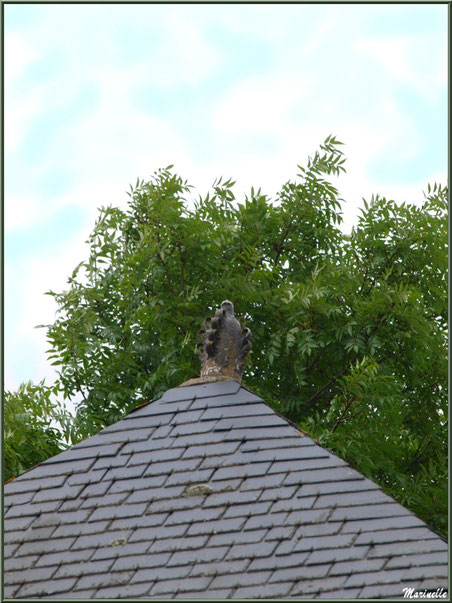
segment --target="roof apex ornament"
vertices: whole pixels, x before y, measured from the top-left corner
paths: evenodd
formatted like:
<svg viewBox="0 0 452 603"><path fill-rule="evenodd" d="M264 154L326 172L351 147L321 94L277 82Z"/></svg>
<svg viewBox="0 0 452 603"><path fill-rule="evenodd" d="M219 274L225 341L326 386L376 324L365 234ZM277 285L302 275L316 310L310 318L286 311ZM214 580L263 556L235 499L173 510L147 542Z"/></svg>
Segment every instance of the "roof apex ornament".
<svg viewBox="0 0 452 603"><path fill-rule="evenodd" d="M234 315L234 304L226 299L215 313L215 317L204 319L204 329L199 330L198 335L202 342L197 344L196 348L201 360L201 377L197 379L192 379L182 384L183 386L229 379L235 380L240 383L245 359L251 348L251 332L249 328L242 328L239 322Z"/></svg>

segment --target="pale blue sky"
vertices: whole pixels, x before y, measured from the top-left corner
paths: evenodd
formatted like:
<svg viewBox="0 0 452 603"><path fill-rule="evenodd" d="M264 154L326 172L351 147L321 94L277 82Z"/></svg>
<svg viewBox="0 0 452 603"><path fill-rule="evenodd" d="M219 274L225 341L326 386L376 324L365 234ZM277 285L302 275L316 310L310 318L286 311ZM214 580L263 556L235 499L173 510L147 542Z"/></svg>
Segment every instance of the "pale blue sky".
<svg viewBox="0 0 452 603"><path fill-rule="evenodd" d="M5 303L6 386L13 389L23 380L53 379L54 373L46 360L45 332L32 327L53 321L55 307L44 291L63 289L73 267L87 255L85 241L93 225L99 205L126 205L128 184L150 176L157 168L170 164L203 195L219 175L235 178L237 195L254 185L273 195L287 179L295 177L297 168L331 132L346 144L347 172L336 183L343 198L346 229L354 223L362 198L377 192L401 201L420 201L427 182L446 181L447 143L447 5L324 5L117 5L11 5L5 5Z"/></svg>

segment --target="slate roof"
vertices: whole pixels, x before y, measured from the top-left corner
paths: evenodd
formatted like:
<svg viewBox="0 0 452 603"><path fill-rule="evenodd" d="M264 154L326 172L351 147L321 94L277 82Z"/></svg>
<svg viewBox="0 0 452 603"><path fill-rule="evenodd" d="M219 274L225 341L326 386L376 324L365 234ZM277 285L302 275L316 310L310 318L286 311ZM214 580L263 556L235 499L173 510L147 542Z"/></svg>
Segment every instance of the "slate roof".
<svg viewBox="0 0 452 603"><path fill-rule="evenodd" d="M334 455L328 452L275 412L257 396L233 380L170 389L160 399L137 409L114 425L32 469L5 486L5 598L261 598L401 598L403 586L421 589L447 588L447 544L411 513ZM208 483L212 493L187 497L187 487Z"/></svg>

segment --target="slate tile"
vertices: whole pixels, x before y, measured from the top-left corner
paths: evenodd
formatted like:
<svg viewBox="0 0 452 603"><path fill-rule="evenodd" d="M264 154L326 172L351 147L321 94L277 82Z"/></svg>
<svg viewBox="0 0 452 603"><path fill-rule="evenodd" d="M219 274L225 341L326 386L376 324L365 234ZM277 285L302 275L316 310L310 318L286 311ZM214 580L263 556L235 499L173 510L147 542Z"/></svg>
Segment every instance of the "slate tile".
<svg viewBox="0 0 452 603"><path fill-rule="evenodd" d="M277 583L258 585L247 587L239 587L234 593L234 598L240 599L271 598L286 598L293 585L293 582L281 582Z"/></svg>
<svg viewBox="0 0 452 603"><path fill-rule="evenodd" d="M224 466L216 470L212 476L212 480L215 481L225 479L230 479L239 477L243 478L247 477L262 476L266 475L270 467L270 462L266 463L260 463L245 465L247 464L240 465Z"/></svg>
<svg viewBox="0 0 452 603"><path fill-rule="evenodd" d="M55 500L53 501L37 503L29 503L10 507L5 515L5 519L20 517L31 516L36 516L42 513L53 511L57 510L61 504L61 500Z"/></svg>
<svg viewBox="0 0 452 603"><path fill-rule="evenodd" d="M206 577L198 576L196 577L159 581L155 583L150 592L151 596L172 593L178 594L179 592L190 591L203 591L208 588L209 584L212 580L212 577Z"/></svg>
<svg viewBox="0 0 452 603"><path fill-rule="evenodd" d="M102 521L88 523L66 524L58 526L52 534L52 538L74 536L93 534L101 532L105 532L110 522L108 520Z"/></svg>
<svg viewBox="0 0 452 603"><path fill-rule="evenodd" d="M198 549L204 546L208 539L209 538L203 535L201 536L190 536L160 539L153 542L149 550L150 553L183 551L187 550L188 551L192 549Z"/></svg>
<svg viewBox="0 0 452 603"><path fill-rule="evenodd" d="M407 568L425 565L444 564L447 560L447 551L437 552L420 554L416 554L396 556L392 558L386 563L385 568L391 569L398 568Z"/></svg>
<svg viewBox="0 0 452 603"><path fill-rule="evenodd" d="M343 586L346 582L347 578L343 576L328 577L320 576L316 579L308 580L303 580L296 582L290 594L291 597L298 595L308 595L308 598L313 598L311 594L316 593L327 592ZM314 565L311 569L314 569Z"/></svg>
<svg viewBox="0 0 452 603"><path fill-rule="evenodd" d="M215 428L217 421L210 421L194 423L184 424L174 426L170 433L170 437L176 437L183 436L188 434L192 434L211 433Z"/></svg>
<svg viewBox="0 0 452 603"><path fill-rule="evenodd" d="M190 522L203 522L217 519L219 517L224 513L225 507L199 507L197 508L193 508L189 514ZM177 524L181 524L187 526L187 511L183 510L178 511L174 511L165 523L165 527L169 527Z"/></svg>
<svg viewBox="0 0 452 603"><path fill-rule="evenodd" d="M4 506L9 506L13 504L18 505L29 503L36 495L35 491L26 491L28 492L9 494L11 495L4 495L3 500Z"/></svg>
<svg viewBox="0 0 452 603"><path fill-rule="evenodd" d="M60 566L55 573L54 578L78 577L86 574L99 573L104 573L109 571L113 563L114 563L112 559L107 560L91 561L86 561L77 563L65 564Z"/></svg>
<svg viewBox="0 0 452 603"><path fill-rule="evenodd" d="M32 516L24 516L20 517L8 518L4 524L5 531L24 530L26 529L35 521L36 517Z"/></svg>
<svg viewBox="0 0 452 603"><path fill-rule="evenodd" d="M116 598L131 599L137 597L141 597L147 594L151 587L151 583L142 583L138 584L125 584L118 586L106 587L102 587L95 591L95 599L101 598L118 599Z"/></svg>
<svg viewBox="0 0 452 603"><path fill-rule="evenodd" d="M208 591L199 591L179 592L176 598L187 599L193 599L197 600L202 599L223 599L230 598L231 592L232 594L232 589L221 589L213 590L209 589Z"/></svg>
<svg viewBox="0 0 452 603"><path fill-rule="evenodd" d="M290 540L294 535L297 526L278 526L270 529L264 538L267 540Z"/></svg>
<svg viewBox="0 0 452 603"><path fill-rule="evenodd" d="M105 469L124 468L127 464L131 457L130 453L129 455L120 455L113 457L101 457L96 460L92 466L92 470L95 471ZM117 474L112 471L105 474L107 479L110 479ZM116 472L120 475L120 469Z"/></svg>
<svg viewBox="0 0 452 603"><path fill-rule="evenodd" d="M26 583L14 594L15 598L38 597L43 595L47 596L57 593L65 593L73 588L77 580L73 578L69 578L67 579L58 579L60 580L52 579L47 581Z"/></svg>
<svg viewBox="0 0 452 603"><path fill-rule="evenodd" d="M232 532L212 534L208 542L208 546L224 546L234 544L255 543L263 540L267 531L266 528L262 530L257 530L245 532L242 531L238 532Z"/></svg>
<svg viewBox="0 0 452 603"><path fill-rule="evenodd" d="M159 539L163 539L183 536L187 532L188 528L187 522L182 524L162 527L158 526L144 528L140 526L136 529L128 541L133 542L144 540L150 543L154 540Z"/></svg>
<svg viewBox="0 0 452 603"><path fill-rule="evenodd" d="M400 516L397 512L393 517L385 517L366 520L365 525L366 531L375 532L392 528L396 529L401 528L426 527L416 516L409 514ZM354 521L346 521L341 530L343 533L350 532L358 533L362 531L362 523Z"/></svg>
<svg viewBox="0 0 452 603"><path fill-rule="evenodd" d="M372 547L369 553L369 558L391 556L405 554L420 554L424 553L444 551L446 558L447 544L438 538L429 540L401 542L396 542L385 544L377 544Z"/></svg>
<svg viewBox="0 0 452 603"><path fill-rule="evenodd" d="M378 490L371 490L363 492L341 493L339 498L337 493L329 495L320 495L317 499L314 508L330 507L340 502L341 507L360 505L372 505L382 503L393 503L393 499L382 492Z"/></svg>
<svg viewBox="0 0 452 603"><path fill-rule="evenodd" d="M168 513L157 513L140 516L123 517L121 516L113 520L110 526L110 530L117 529L125 529L129 528L134 529L138 527L142 528L146 528L154 526L159 526L163 525L164 521L168 517Z"/></svg>
<svg viewBox="0 0 452 603"><path fill-rule="evenodd" d="M244 525L246 521L246 517L232 517L234 518L207 521L194 522L190 526L187 533L188 535L193 536L204 534L213 534L225 532L231 532L240 530Z"/></svg>
<svg viewBox="0 0 452 603"><path fill-rule="evenodd" d="M145 541L131 543L119 544L116 546L107 546L99 548L95 551L91 558L93 560L107 559L114 558L118 558L135 555L140 555L146 553L149 548L149 543Z"/></svg>
<svg viewBox="0 0 452 603"><path fill-rule="evenodd" d="M167 461L151 463L146 469L144 473L144 477L160 475L162 474L169 475L174 471L188 472L196 470L201 462L201 458L192 458L194 459L179 460L175 462L171 461Z"/></svg>
<svg viewBox="0 0 452 603"><path fill-rule="evenodd" d="M332 455L317 446L313 442L311 446L303 445L299 445L297 440L293 448L266 448L255 451L242 447L242 450L248 450L247 455L252 463L269 461L280 463L286 462L291 464L287 466L292 470L299 470L304 468L304 463L309 461L331 459ZM280 472L274 470L270 472Z"/></svg>
<svg viewBox="0 0 452 603"><path fill-rule="evenodd" d="M143 452L158 451L170 448L173 442L169 439L151 437L150 439L145 439L137 441L134 441L127 443L122 451L125 454L138 454ZM151 431L153 437L156 431Z"/></svg>
<svg viewBox="0 0 452 603"><path fill-rule="evenodd" d="M246 441L242 444L241 449L244 452L256 452L262 450L266 450L270 451L275 449L279 449L284 454L288 453L295 448L297 449L304 446L313 447L311 446L316 446L313 440L289 424L287 424L287 429L284 435L275 439L271 438L254 437L251 439L245 438ZM271 434L273 434L273 430L271 430Z"/></svg>
<svg viewBox="0 0 452 603"><path fill-rule="evenodd" d="M260 490L264 488L270 488L280 486L287 474L274 474L272 475L267 475L260 477L252 477L245 479L241 486L241 490Z"/></svg>
<svg viewBox="0 0 452 603"><path fill-rule="evenodd" d="M285 525L286 520L288 516L288 512L283 512L279 513L274 513L263 515L257 515L249 517L246 522L243 529L245 530L252 530L272 527Z"/></svg>
<svg viewBox="0 0 452 603"><path fill-rule="evenodd" d="M168 563L168 567L189 565L190 566L195 563L222 561L229 547L229 546L222 547L202 548L195 550L183 550L175 551Z"/></svg>
<svg viewBox="0 0 452 603"><path fill-rule="evenodd" d="M134 572L132 571L125 571L121 572L116 572L113 574L109 573L105 574L86 575L78 579L77 586L78 589L95 588L125 584L129 583Z"/></svg>
<svg viewBox="0 0 452 603"><path fill-rule="evenodd" d="M360 587L353 589L354 588L346 589L340 589L324 591L318 591L317 598L337 599L344 599L349 600L357 598L359 596L361 589Z"/></svg>
<svg viewBox="0 0 452 603"><path fill-rule="evenodd" d="M132 532L131 530L121 530L115 531L109 530L106 532L102 532L94 534L84 535L79 536L72 545L72 550L75 550L87 548L107 546L118 546L118 543L124 541L124 545L127 542L128 538Z"/></svg>
<svg viewBox="0 0 452 603"><path fill-rule="evenodd" d="M344 467L317 469L319 470L311 469L300 471L293 471L288 474L284 482L284 485L294 485L321 482L342 481L340 480L348 481L360 475L352 469L344 466Z"/></svg>
<svg viewBox="0 0 452 603"><path fill-rule="evenodd" d="M342 575L348 576L350 574L371 572L380 570L386 564L386 559L360 559L362 560L348 561L338 561L334 563L329 573L329 576Z"/></svg>
<svg viewBox="0 0 452 603"><path fill-rule="evenodd" d="M255 514L263 514L268 512L272 504L272 501L256 502L251 508L249 504L238 504L229 506L224 514L224 518L235 517L239 517L248 516L252 511L253 515Z"/></svg>
<svg viewBox="0 0 452 603"><path fill-rule="evenodd" d="M124 424L123 429L143 428L144 425L149 428L153 427L157 427L171 423L174 417L174 413L171 408L168 412L164 414L162 413L154 414L147 412L142 417L137 411L131 415L124 418L122 422Z"/></svg>
<svg viewBox="0 0 452 603"><path fill-rule="evenodd" d="M4 538L4 544L9 544L20 543L24 541L25 540L25 536L27 532L23 530L17 530L13 531L9 531L5 533Z"/></svg>
<svg viewBox="0 0 452 603"><path fill-rule="evenodd" d="M189 448L193 446L209 446L218 443L224 442L225 434L222 432L203 432L201 433L191 433L184 435L179 435L175 440L177 441L177 445L187 447ZM232 440L239 442L243 439L241 438L235 438Z"/></svg>
<svg viewBox="0 0 452 603"><path fill-rule="evenodd" d="M397 514L401 514L404 509L399 504L395 503L384 504L362 505L343 507L339 507L334 510L330 518L331 521L342 520L346 519L352 521L366 519L364 520L386 517L393 517Z"/></svg>
<svg viewBox="0 0 452 603"><path fill-rule="evenodd" d="M131 492L131 493L127 500L128 502L133 503L147 501L151 501L155 493L155 489L161 487L165 483L167 476L163 474L156 476L152 476L144 478L127 479L117 480L113 482L108 493Z"/></svg>
<svg viewBox="0 0 452 603"><path fill-rule="evenodd" d="M360 533L355 540L355 545L378 544L388 544L398 542L429 540L435 537L434 533L427 528L422 527L420 528L406 528L381 530L377 531L365 531Z"/></svg>
<svg viewBox="0 0 452 603"><path fill-rule="evenodd" d="M285 511L297 511L312 508L317 497L312 497L296 498L285 499L276 501L271 508L272 512Z"/></svg>
<svg viewBox="0 0 452 603"><path fill-rule="evenodd" d="M148 502L159 500L168 500L182 496L186 489L186 485L180 485L168 487L165 482L165 486L162 488L156 488L154 493L152 495L152 499Z"/></svg>
<svg viewBox="0 0 452 603"><path fill-rule="evenodd" d="M156 571L149 569L138 570L132 579L131 583L148 581L151 577L156 579L157 581L175 579L182 579L187 577L190 572L191 568L190 566L174 566L172 567L161 567Z"/></svg>
<svg viewBox="0 0 452 603"><path fill-rule="evenodd" d="M234 490L227 490L219 493L215 492L211 494L204 500L203 505L204 507L208 507L229 505L238 504L255 503L258 499L260 495L260 492L252 491L246 491L246 492ZM211 487L217 487L217 484Z"/></svg>
<svg viewBox="0 0 452 603"><path fill-rule="evenodd" d="M244 572L250 563L248 559L242 559L230 561L220 560L214 561L210 560L206 562L201 562L197 561L195 565L191 567L191 575L195 576L198 575L209 575L214 576L240 572Z"/></svg>
<svg viewBox="0 0 452 603"><path fill-rule="evenodd" d="M98 497L102 496L103 497L107 492L113 483L113 480L104 480L97 483L92 483L87 485L83 487L79 496L82 498Z"/></svg>
<svg viewBox="0 0 452 603"><path fill-rule="evenodd" d="M29 541L22 544L16 552L16 556L52 553L61 551L65 551L75 543L75 538L58 538L58 539L39 541ZM9 556L5 549L5 557Z"/></svg>
<svg viewBox="0 0 452 603"><path fill-rule="evenodd" d="M279 568L283 569L291 567L301 567L310 554L306 552L304 553L298 553L282 556L276 556L274 555L269 557L253 559L249 567L250 570L271 569L275 570Z"/></svg>
<svg viewBox="0 0 452 603"><path fill-rule="evenodd" d="M106 507L114 505L118 505L125 501L128 496L128 493L124 492L122 493L114 493L103 496L101 499L96 498L84 500L81 506L82 509L87 508L85 509L91 508Z"/></svg>
<svg viewBox="0 0 452 603"><path fill-rule="evenodd" d="M190 458L203 457L214 458L219 456L232 455L237 451L240 445L240 441L235 441L233 442L220 442L208 445L201 445L187 446L182 457L183 459Z"/></svg>
<svg viewBox="0 0 452 603"><path fill-rule="evenodd" d="M94 589L85 589L80 591L64 592L64 599L90 599L94 597L96 590ZM46 596L46 598L61 599L63 598L63 594L58 593Z"/></svg>
<svg viewBox="0 0 452 603"><path fill-rule="evenodd" d="M122 556L116 559L111 569L111 572L126 570L146 570L150 568L159 568L166 566L172 554L168 552L164 553L146 554ZM140 572L137 572L131 580L132 583L140 580L135 579Z"/></svg>
<svg viewBox="0 0 452 603"><path fill-rule="evenodd" d="M151 503L147 509L147 513L170 512L179 510L190 509L201 506L199 497L189 498L181 497L183 498L171 498L167 500L157 500ZM187 514L185 514L185 518L187 519Z"/></svg>
<svg viewBox="0 0 452 603"><path fill-rule="evenodd" d="M4 584L4 589L3 591L5 599L13 598L20 587L20 585L14 585Z"/></svg>
<svg viewBox="0 0 452 603"><path fill-rule="evenodd" d="M267 542L252 544L241 544L233 545L229 551L227 555L226 559L237 559L246 558L265 557L271 555L275 550L277 546L277 543L273 541Z"/></svg>
<svg viewBox="0 0 452 603"><path fill-rule="evenodd" d="M410 585L406 584L401 584L399 580L395 583L391 584L381 584L369 586L365 586L360 593L360 597L376 599L377 598L403 598L403 589L411 586L417 590L419 584L418 582L414 584Z"/></svg>
<svg viewBox="0 0 452 603"><path fill-rule="evenodd" d="M9 584L22 584L29 581L40 581L49 579L56 572L56 567L37 567L37 568L13 571L8 571L6 577Z"/></svg>
<svg viewBox="0 0 452 603"><path fill-rule="evenodd" d="M332 467L334 468L338 467L342 467L346 465L344 461L336 457L331 456L329 457L299 460L283 461L275 461L269 470L269 474L286 472L290 471L291 472L304 471L312 469L319 470Z"/></svg>
<svg viewBox="0 0 452 603"><path fill-rule="evenodd" d="M61 564L70 564L89 560L95 550L94 545L91 549L77 550L69 550L52 553L42 554L36 564L37 567L46 566L57 566Z"/></svg>
<svg viewBox="0 0 452 603"><path fill-rule="evenodd" d="M53 488L41 490L37 492L33 499L33 503L37 503L51 501L59 501L67 499L74 499L78 497L84 486L78 485L70 486L69 484L65 484L58 488Z"/></svg>
<svg viewBox="0 0 452 603"><path fill-rule="evenodd" d="M33 524L33 528L51 526L55 526L85 522L90 516L93 510L89 509L85 509L72 512L64 512L58 511L58 513L43 513L37 518Z"/></svg>
<svg viewBox="0 0 452 603"><path fill-rule="evenodd" d="M286 421L277 415L272 414L270 415L258 415L233 418L226 418L218 420L213 428L214 431L224 431L232 429L236 430L245 429L249 430L256 429L260 430L267 427L274 429L278 427L287 425ZM205 424L210 424L207 420Z"/></svg>
<svg viewBox="0 0 452 603"><path fill-rule="evenodd" d="M32 527L23 534L23 539L29 541L50 539L50 537L59 537L55 534L56 526L42 527L37 527L36 525L32 525Z"/></svg>
<svg viewBox="0 0 452 603"><path fill-rule="evenodd" d="M317 564L321 564L330 563L336 561L350 561L363 559L369 551L369 547L357 547L350 546L343 548L325 549L313 551L305 563L306 566Z"/></svg>
<svg viewBox="0 0 452 603"><path fill-rule="evenodd" d="M162 441L163 437L165 439L174 440L169 435L173 427L171 423L166 425L161 425L155 429L155 430L152 436L155 441L157 442Z"/></svg>
<svg viewBox="0 0 452 603"><path fill-rule="evenodd" d="M353 535L349 534L340 534L336 535L330 536L303 537L298 540L292 550L293 552L313 550L318 551L322 549L343 548L349 548L354 539Z"/></svg>
<svg viewBox="0 0 452 603"><path fill-rule="evenodd" d="M203 421L208 420L228 418L251 417L256 417L262 415L270 415L274 416L272 410L264 404L260 403L247 403L245 404L241 403L239 404L229 404L225 406L218 406L212 407L209 405L202 414L199 420Z"/></svg>
<svg viewBox="0 0 452 603"><path fill-rule="evenodd" d="M174 388L166 391L160 399L162 403L166 403L171 402L188 399L192 399L196 398L198 400L205 398L224 396L235 394L240 390L241 385L235 381L231 380L225 380L212 383Z"/></svg>
<svg viewBox="0 0 452 603"><path fill-rule="evenodd" d="M274 570L270 579L269 582L281 582L293 580L297 581L315 578L322 578L327 575L331 565L324 565L306 566L286 568L287 569L279 568Z"/></svg>
<svg viewBox="0 0 452 603"><path fill-rule="evenodd" d="M288 486L282 485L284 486L265 488L259 496L259 501L267 501L265 500L277 501L292 498L297 491L299 487L297 486Z"/></svg>
<svg viewBox="0 0 452 603"><path fill-rule="evenodd" d="M251 586L266 583L271 574L271 571L257 571L253 572L249 571L245 573L234 573L226 575L222 575L215 577L210 586L210 588L240 587L245 586Z"/></svg>
<svg viewBox="0 0 452 603"><path fill-rule="evenodd" d="M3 551L3 556L6 557L10 557L15 554L15 553L19 548L19 543L13 543L5 545L4 544Z"/></svg>
<svg viewBox="0 0 452 603"><path fill-rule="evenodd" d="M66 476L67 482L70 485L85 484L95 484L100 482L104 477L106 473L107 469L100 469L96 470L92 470L85 472ZM47 482L47 478L45 481Z"/></svg>
<svg viewBox="0 0 452 603"><path fill-rule="evenodd" d="M195 409L193 410L189 410L179 411L171 422L174 425L180 425L190 423L196 423L200 421L201 417L204 413L204 411L199 409Z"/></svg>
<svg viewBox="0 0 452 603"><path fill-rule="evenodd" d="M447 590L448 581L443 578L428 578L419 583L421 584L417 583L417 587L419 590L428 589L433 590L440 589Z"/></svg>
<svg viewBox="0 0 452 603"><path fill-rule="evenodd" d="M22 557L10 557L4 558L4 568L5 572L8 572L18 570L24 570L30 568L34 566L39 557L38 555L30 555Z"/></svg>
<svg viewBox="0 0 452 603"><path fill-rule="evenodd" d="M134 517L143 515L147 507L147 503L140 503L138 504L125 504L108 507L104 507L96 508L90 517L88 521L97 521L103 519L112 519L119 518L124 519L128 517Z"/></svg>
<svg viewBox="0 0 452 603"><path fill-rule="evenodd" d="M365 572L357 574L353 574L348 577L345 583L346 587L366 586L389 583L398 583L399 593L401 588L401 581L403 578L403 574L398 570L380 570L382 571L369 572Z"/></svg>
<svg viewBox="0 0 452 603"><path fill-rule="evenodd" d="M177 468L177 472L171 474L166 482L166 486L170 486L184 484L193 484L204 483L208 482L212 475L215 469L208 469L193 471L188 471L183 469L179 464L182 461L178 461Z"/></svg>
<svg viewBox="0 0 452 603"><path fill-rule="evenodd" d="M357 479L328 482L314 483L310 483L302 485L300 491L297 495L301 497L334 494L341 494L356 492L363 492L371 490L378 490L378 487L372 482L361 477Z"/></svg>
<svg viewBox="0 0 452 603"><path fill-rule="evenodd" d="M443 578L446 582L448 575L447 557L445 554L444 559L444 563L441 565L438 563L432 566L417 566L402 570L402 580L417 580L431 578Z"/></svg>
<svg viewBox="0 0 452 603"><path fill-rule="evenodd" d="M288 514L287 521L289 525L302 525L316 523L323 523L330 520L332 513L333 509L302 509L300 510L293 511Z"/></svg>
<svg viewBox="0 0 452 603"><path fill-rule="evenodd" d="M237 440L243 440L245 439L249 441L254 439L259 440L262 436L262 429L251 429L246 427L238 428L234 426L234 429L224 434L224 441ZM276 425L268 425L265 430L266 436L269 439L273 438L278 440L293 434L294 428L288 424L280 424Z"/></svg>
<svg viewBox="0 0 452 603"><path fill-rule="evenodd" d="M320 523L304 524L298 529L297 536L299 538L303 537L324 536L330 536L338 534L341 530L343 522L330 522Z"/></svg>

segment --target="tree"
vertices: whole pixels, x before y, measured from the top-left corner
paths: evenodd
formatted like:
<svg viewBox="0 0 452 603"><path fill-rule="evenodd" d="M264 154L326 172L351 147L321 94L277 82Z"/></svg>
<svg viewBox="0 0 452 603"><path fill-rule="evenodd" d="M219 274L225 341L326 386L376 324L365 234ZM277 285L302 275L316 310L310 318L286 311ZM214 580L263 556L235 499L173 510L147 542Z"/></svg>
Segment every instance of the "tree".
<svg viewBox="0 0 452 603"><path fill-rule="evenodd" d="M191 187L172 171L172 166L157 172L149 181L138 181L130 191L128 209L103 207L89 240L89 257L73 270L67 291L53 293L60 314L47 329L53 363L59 367L59 382L66 397L81 396L77 417L87 436L120 419L125 412L200 373L194 349L203 319L225 299L233 299L241 322L253 332L253 350L242 380L272 405L439 530L446 531L447 408L447 329L446 286L447 188L434 184L420 207L375 196L363 206L359 220L349 236L342 232L339 193L326 177L343 172L345 159L336 138L329 137L293 181L286 182L274 201L256 189L240 203L234 197L232 180L217 180L207 197L191 200Z"/></svg>
<svg viewBox="0 0 452 603"><path fill-rule="evenodd" d="M4 479L8 480L18 475L24 471L57 454L67 448L68 442L75 443L76 437L73 418L56 399L59 387L57 383L52 387L46 386L44 380L36 385L29 382L21 384L16 392L5 391L4 402Z"/></svg>

